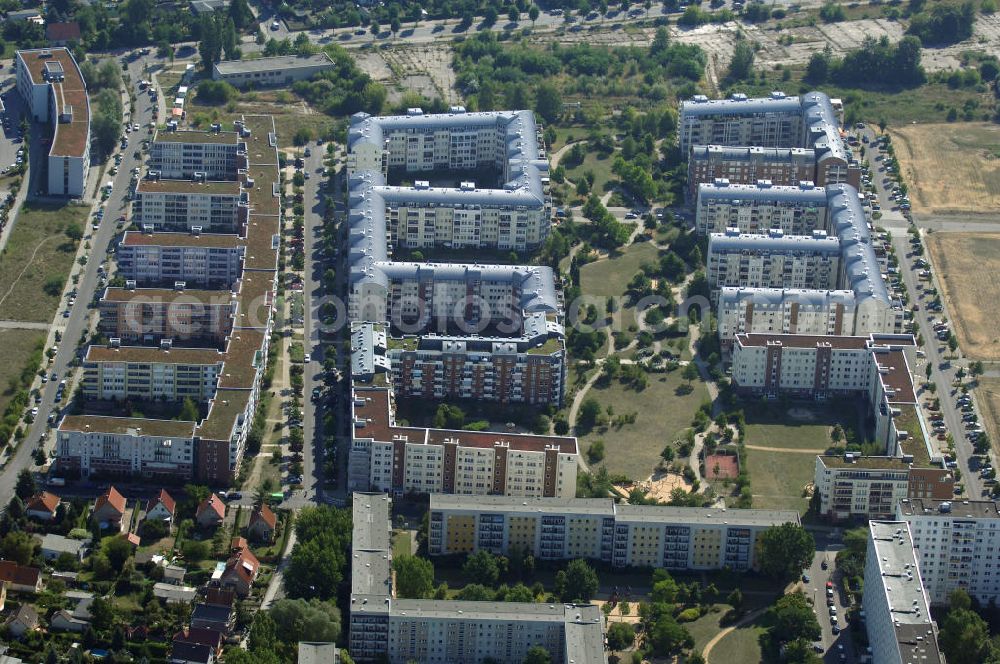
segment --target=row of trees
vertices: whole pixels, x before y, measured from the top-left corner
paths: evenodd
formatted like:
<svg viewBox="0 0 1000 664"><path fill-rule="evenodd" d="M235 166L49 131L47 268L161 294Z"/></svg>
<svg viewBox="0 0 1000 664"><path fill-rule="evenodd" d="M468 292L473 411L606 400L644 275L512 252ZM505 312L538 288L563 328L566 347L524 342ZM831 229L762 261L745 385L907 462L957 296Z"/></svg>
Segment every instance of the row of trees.
<svg viewBox="0 0 1000 664"><path fill-rule="evenodd" d="M865 38L859 48L849 51L841 58L834 57L829 47L810 56L804 80L813 85L833 83L847 87L908 87L922 84L927 78L921 63L921 42L919 38L910 35L893 44L886 36L876 39L871 36Z"/></svg>

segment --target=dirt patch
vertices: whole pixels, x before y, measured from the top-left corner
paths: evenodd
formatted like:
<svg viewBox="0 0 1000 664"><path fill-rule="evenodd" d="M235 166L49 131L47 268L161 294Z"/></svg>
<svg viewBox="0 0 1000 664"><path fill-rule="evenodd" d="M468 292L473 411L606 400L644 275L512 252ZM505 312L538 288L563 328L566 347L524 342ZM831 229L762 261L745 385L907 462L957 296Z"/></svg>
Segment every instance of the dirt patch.
<svg viewBox="0 0 1000 664"><path fill-rule="evenodd" d="M976 390L977 401L984 416L984 422L991 440L995 447L1000 439L1000 378L990 378L980 377L978 386Z"/></svg>
<svg viewBox="0 0 1000 664"><path fill-rule="evenodd" d="M693 491L693 486L680 474L668 472L658 472L645 481L622 485L613 485L613 490L626 499L632 490L637 488L646 492L647 497L662 502L669 502L672 490L679 488L689 493Z"/></svg>
<svg viewBox="0 0 1000 664"><path fill-rule="evenodd" d="M1000 359L1000 334L997 330L995 313L1000 303L1000 283L995 276L1000 268L1000 234L974 233L941 233L928 234L926 243L938 273L939 280L962 351L970 358L990 361Z"/></svg>
<svg viewBox="0 0 1000 664"><path fill-rule="evenodd" d="M706 478L712 481L737 478L739 474L739 468L738 457L734 455L726 455L716 454L708 456L705 460L705 472Z"/></svg>
<svg viewBox="0 0 1000 664"><path fill-rule="evenodd" d="M455 76L451 65L452 51L448 45L422 45L414 47L395 47L367 57L381 59L391 76L379 80L390 80L397 96L401 97L403 92L412 91L420 93L429 98L440 98L449 104L459 104L462 100L455 87ZM367 71L371 70L384 77L384 72L373 58L366 62L359 60L359 64Z"/></svg>
<svg viewBox="0 0 1000 664"><path fill-rule="evenodd" d="M956 213L973 213L1000 207L1000 126L986 123L963 123L959 124L919 124L890 129L897 157L900 161L909 190L913 212L927 214ZM941 177L941 173L948 173L948 177Z"/></svg>

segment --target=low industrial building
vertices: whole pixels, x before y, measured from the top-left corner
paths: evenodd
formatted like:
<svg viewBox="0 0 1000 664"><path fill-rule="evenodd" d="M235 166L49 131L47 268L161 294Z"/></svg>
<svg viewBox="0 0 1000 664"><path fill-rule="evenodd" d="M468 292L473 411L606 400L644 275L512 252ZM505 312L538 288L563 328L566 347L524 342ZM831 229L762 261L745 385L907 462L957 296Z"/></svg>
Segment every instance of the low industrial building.
<svg viewBox="0 0 1000 664"><path fill-rule="evenodd" d="M310 55L296 55L269 57L241 60L230 60L219 62L214 65L212 75L214 80L226 82L238 88L253 87L286 87L297 81L307 80L320 73L333 70L337 67L328 54L321 52Z"/></svg>
<svg viewBox="0 0 1000 664"><path fill-rule="evenodd" d="M865 614L865 626L873 662L880 664L909 664L913 662L924 664L944 664L945 659L939 648L937 626L930 613L929 603L914 547L914 541L907 521L870 521L862 603Z"/></svg>
<svg viewBox="0 0 1000 664"><path fill-rule="evenodd" d="M768 528L786 523L800 523L795 511L738 510L618 504L610 499L548 498L523 498L507 496L466 496L431 494L428 548L430 555L470 554L482 550L505 556L514 548L544 560L585 558L608 563L615 567L649 567L676 570L748 570L757 568L756 551L757 537Z"/></svg>
<svg viewBox="0 0 1000 664"><path fill-rule="evenodd" d="M355 493L353 499L353 521L349 651L357 662L387 661L393 664L414 661L430 664L478 664L486 659L504 662L522 662L531 646L541 646L550 654L553 664L605 664L607 660L604 644L604 619L597 605L518 603L403 599L395 597L392 579L392 549L390 544L389 498L384 494Z"/></svg>
<svg viewBox="0 0 1000 664"><path fill-rule="evenodd" d="M576 438L493 432L480 432L400 426L396 424L391 391L384 387L362 387L355 384L351 405L353 432L349 460L348 485L351 490L386 491L396 495L448 493L475 495L493 494L532 497L571 497L575 495L579 451Z"/></svg>
<svg viewBox="0 0 1000 664"><path fill-rule="evenodd" d="M90 165L91 121L89 97L85 80L72 53L65 46L46 49L18 50L15 55L16 87L24 100L28 111L35 121L52 124L53 134L46 162L46 193L51 196L83 197Z"/></svg>

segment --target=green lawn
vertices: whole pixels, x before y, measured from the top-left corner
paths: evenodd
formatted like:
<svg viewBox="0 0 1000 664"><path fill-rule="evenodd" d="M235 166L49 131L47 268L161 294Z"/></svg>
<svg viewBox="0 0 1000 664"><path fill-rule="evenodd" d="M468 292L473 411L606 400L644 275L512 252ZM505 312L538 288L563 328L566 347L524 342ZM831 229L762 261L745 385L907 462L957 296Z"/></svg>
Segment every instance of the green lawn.
<svg viewBox="0 0 1000 664"><path fill-rule="evenodd" d="M756 664L762 661L762 655L759 643L760 636L766 631L766 627L759 620L734 630L721 639L714 647L710 653L707 664L728 664L732 663L747 664Z"/></svg>
<svg viewBox="0 0 1000 664"><path fill-rule="evenodd" d="M412 551L411 546L412 538L409 531L392 531L392 540L391 544L394 559L404 555L412 555Z"/></svg>
<svg viewBox="0 0 1000 664"><path fill-rule="evenodd" d="M815 469L815 456L807 454L794 454L754 450L747 450L747 463L753 497L753 507L761 509L789 509L805 513L808 507L808 499L802 496L803 488L814 479Z"/></svg>
<svg viewBox="0 0 1000 664"><path fill-rule="evenodd" d="M629 282L639 271L643 262L656 262L658 258L658 250L648 242L642 242L628 246L620 255L604 260L600 260L580 267L581 288L584 295L607 297L612 295L621 296L624 292Z"/></svg>
<svg viewBox="0 0 1000 664"><path fill-rule="evenodd" d="M50 323L59 305L63 286L71 270L78 244L66 235L66 230L75 224L82 233L90 208L81 206L46 206L25 204L20 211L6 247L0 258L0 320L13 320ZM48 283L55 294L51 294L44 289Z"/></svg>
<svg viewBox="0 0 1000 664"><path fill-rule="evenodd" d="M856 427L856 405L850 401L837 401L832 403L794 402L782 405L778 401L764 404L760 402L749 403L744 406L747 424L746 444L751 445L797 449L811 449L824 450L832 445L831 432L833 425L839 422L846 427Z"/></svg>
<svg viewBox="0 0 1000 664"><path fill-rule="evenodd" d="M685 625L695 642L694 652L700 652L711 638L718 634L721 629L720 622L732 608L726 604L714 604L713 607L719 611L711 611L696 620Z"/></svg>
<svg viewBox="0 0 1000 664"><path fill-rule="evenodd" d="M692 393L682 396L676 394L677 387L683 383L680 370L665 374L649 373L648 387L640 392L624 387L618 380L608 385L596 384L586 396L595 398L603 407L612 406L615 414L637 413L635 424L627 424L602 431L595 429L581 438L580 447L585 451L596 439L604 440L606 452L604 463L612 474L622 473L634 479L646 479L652 472L660 459L660 453L667 444L682 437L700 404L709 398L703 383L696 382Z"/></svg>
<svg viewBox="0 0 1000 664"><path fill-rule="evenodd" d="M614 155L600 155L595 152L587 152L583 162L571 169L566 169L566 178L575 183L589 171L593 173L595 179L590 190L602 196L606 192L605 185L617 177L611 171L614 161Z"/></svg>
<svg viewBox="0 0 1000 664"><path fill-rule="evenodd" d="M0 345L4 350L5 361L0 372L0 412L4 411L13 395L9 388L11 380L18 378L28 357L39 345L44 343L45 333L35 330L0 329Z"/></svg>

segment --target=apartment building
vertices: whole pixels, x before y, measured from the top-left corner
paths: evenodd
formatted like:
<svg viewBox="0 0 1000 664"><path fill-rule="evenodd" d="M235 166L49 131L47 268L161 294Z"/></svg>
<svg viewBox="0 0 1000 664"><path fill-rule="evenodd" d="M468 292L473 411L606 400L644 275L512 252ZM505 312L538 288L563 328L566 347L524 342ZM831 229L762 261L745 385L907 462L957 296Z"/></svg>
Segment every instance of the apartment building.
<svg viewBox="0 0 1000 664"><path fill-rule="evenodd" d="M737 228L730 228L724 233L713 233L709 235L708 256L706 274L710 286L715 290L723 287L780 288L823 290L836 288L839 278L840 240L826 235L825 231L818 230L809 235L785 236L780 229L774 229L766 234L743 235Z"/></svg>
<svg viewBox="0 0 1000 664"><path fill-rule="evenodd" d="M827 231L829 227L829 213L826 188L814 186L811 181L801 181L792 186L780 186L768 180L759 180L752 184L736 184L727 179L717 179L709 183L697 185L696 228L700 234L724 233L733 228L737 229L741 234L766 234L773 229L779 229L787 236L809 236L815 231Z"/></svg>
<svg viewBox="0 0 1000 664"><path fill-rule="evenodd" d="M872 654L872 661L881 664L908 664L912 662L927 664L944 664L945 659L938 646L937 625L931 617L928 598L914 549L914 540L907 521L870 521L864 583L863 607L866 615L865 625Z"/></svg>
<svg viewBox="0 0 1000 664"><path fill-rule="evenodd" d="M207 401L214 393L223 363L223 355L219 350L194 348L165 348L106 346L90 345L83 361L84 376L80 387L86 399L122 401L128 399L179 401L190 398L198 402Z"/></svg>
<svg viewBox="0 0 1000 664"><path fill-rule="evenodd" d="M17 51L14 63L16 74L16 88L24 100L28 111L36 122L51 123L53 130L46 165L46 193L51 196L83 197L85 193L85 185L89 171L91 134L89 97L85 80L72 53L65 47Z"/></svg>
<svg viewBox="0 0 1000 664"><path fill-rule="evenodd" d="M61 420L56 436L55 448L59 472L84 478L93 475L114 477L127 476L181 480L193 477L196 461L194 429L195 423L181 421L99 416L95 415L68 415Z"/></svg>
<svg viewBox="0 0 1000 664"><path fill-rule="evenodd" d="M348 140L349 205L351 209L352 232L365 233L374 226L390 230L390 243L407 248L487 248L522 251L542 245L549 232L551 209L547 192L548 168L539 128L531 111L468 113L456 106L450 114L424 115L418 108L403 116L375 117L362 113L352 116ZM387 186L387 174L441 171L467 171L490 168L497 173L499 186L484 187L472 182L462 182L458 188L432 187L429 181L417 180L412 187ZM376 235L368 239L383 243L386 238Z"/></svg>
<svg viewBox="0 0 1000 664"><path fill-rule="evenodd" d="M317 54L301 56L297 55L269 57L244 60L229 60L216 63L213 68L213 80L226 82L236 87L286 87L297 81L309 79L322 72L335 69L337 65L333 62L329 55L321 51Z"/></svg>
<svg viewBox="0 0 1000 664"><path fill-rule="evenodd" d="M239 169L245 169L247 165L245 137L236 132L206 131L157 131L151 145L147 163L147 171L162 179L177 180L203 179L207 181L237 181Z"/></svg>
<svg viewBox="0 0 1000 664"><path fill-rule="evenodd" d="M952 500L950 495L945 500L933 498L912 498L899 501L896 506L895 519L908 523L926 594L931 605L947 605L951 592L962 589L985 607L1000 599L1000 507L995 501L973 500Z"/></svg>
<svg viewBox="0 0 1000 664"><path fill-rule="evenodd" d="M361 387L355 384L351 405L353 432L349 461L348 484L352 490L423 494L448 493L471 495L489 495L571 497L575 495L578 451L576 438L492 432L477 432L400 426L396 424L390 390L385 387Z"/></svg>
<svg viewBox="0 0 1000 664"><path fill-rule="evenodd" d="M583 558L604 562L616 567L662 567L675 570L756 569L755 540L767 528L785 523L799 523L798 513L790 511L746 510L725 511L715 509L617 504L611 499L545 498L523 498L507 496L477 496L473 498L451 495L431 494L428 548L430 555L468 554L483 550L506 556L512 549L524 550L539 559L552 560Z"/></svg>
<svg viewBox="0 0 1000 664"><path fill-rule="evenodd" d="M841 455L817 455L814 482L815 491L819 496L819 514L834 520L857 519L893 519L896 515L896 505L902 500L918 497L924 497L943 500L953 497L954 479L951 471L938 467L916 467L911 459L888 456L863 456L854 452Z"/></svg>
<svg viewBox="0 0 1000 664"><path fill-rule="evenodd" d="M752 185L760 181L769 181L775 186L797 186L802 182L816 182L815 151L804 148L773 148L749 146L696 145L691 148L688 160L687 181L688 185L687 196L689 202L696 202L700 185L722 179L734 184Z"/></svg>
<svg viewBox="0 0 1000 664"><path fill-rule="evenodd" d="M246 116L235 124L241 138L242 178L250 212L242 236L163 233L127 233L118 255L125 274L153 282L196 281L218 289L218 300L231 303L231 329L220 349L179 348L172 343L175 334L187 334L171 322L161 326L159 315L171 316L171 304L156 305L148 313L157 326L142 332L141 342L160 341L160 347L95 347L88 351L84 391L95 398L198 398L207 408L207 414L197 422L174 422L184 428L157 429L164 446L177 450L191 450L190 460L160 455L155 467L138 460L143 449L153 450L161 441L145 439L142 419L79 415L63 419L59 424L56 467L61 472L83 475L166 473L207 484L229 486L239 470L260 393L271 328L272 305L276 284L280 221L277 137L270 116ZM119 290L117 298L128 304L104 305L116 310L113 326L127 325L117 317L122 307L140 304L141 294L131 297ZM219 253L235 256L238 260L217 262ZM214 141L217 134L192 134Z"/></svg>
<svg viewBox="0 0 1000 664"><path fill-rule="evenodd" d="M752 146L774 149L803 148L812 150L815 176L807 178L821 185L848 183L857 188L860 181L860 164L844 143L841 136L837 104L822 92L811 92L797 97L774 91L768 98L749 98L743 94L734 94L728 99L710 100L702 94L682 103L679 131L681 152L688 156L696 146Z"/></svg>
<svg viewBox="0 0 1000 664"><path fill-rule="evenodd" d="M133 220L141 228L153 231L190 231L196 228L206 232L221 233L238 233L246 222L248 211L248 197L243 190L240 182L233 181L171 180L155 179L147 177L137 183L133 205Z"/></svg>
<svg viewBox="0 0 1000 664"><path fill-rule="evenodd" d="M171 287L178 282L184 282L186 286L215 289L232 287L241 275L247 246L239 236L230 234L210 234L194 231L187 233L126 231L120 241L117 259L118 273L128 281L134 281L138 287Z"/></svg>
<svg viewBox="0 0 1000 664"><path fill-rule="evenodd" d="M385 373L400 397L471 399L510 403L521 402L541 405L562 403L565 387L565 350L561 325L547 322L543 314L533 314L526 319L524 333L519 337L462 337L433 335L388 337L385 325L370 323L352 324L352 376L360 382L371 382L377 373Z"/></svg>
<svg viewBox="0 0 1000 664"><path fill-rule="evenodd" d="M231 332L236 311L237 297L229 291L174 289L141 289L108 287L100 297L98 331L107 337L138 344L159 343L163 338L178 341L204 339L221 345Z"/></svg>
<svg viewBox="0 0 1000 664"><path fill-rule="evenodd" d="M391 576L392 554L389 535L390 526L388 497L384 494L355 493L353 497L352 559L349 652L359 662L382 661L398 664L413 661L429 664L478 664L485 660L520 663L532 646L541 646L549 653L554 664L602 664L607 662L604 646L604 621L597 605L549 604L400 599L395 597Z"/></svg>

